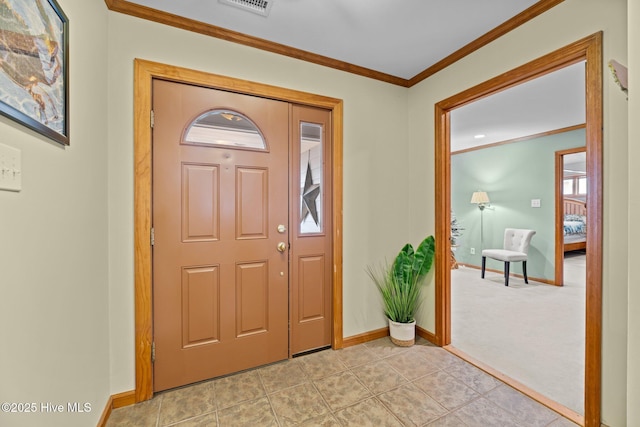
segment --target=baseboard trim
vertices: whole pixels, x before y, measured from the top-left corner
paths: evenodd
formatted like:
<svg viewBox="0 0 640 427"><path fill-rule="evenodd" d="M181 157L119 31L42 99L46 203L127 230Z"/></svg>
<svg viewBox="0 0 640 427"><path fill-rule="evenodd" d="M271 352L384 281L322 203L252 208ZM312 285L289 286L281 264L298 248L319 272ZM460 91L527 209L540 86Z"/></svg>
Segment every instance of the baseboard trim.
<svg viewBox="0 0 640 427"><path fill-rule="evenodd" d="M566 418L581 426L584 426L584 416L559 403L552 400L516 380L511 378L499 371L475 359L464 352L450 345L443 346L444 349L466 361L499 380L519 391Z"/></svg>
<svg viewBox="0 0 640 427"><path fill-rule="evenodd" d="M533 277L529 276L528 279L533 281L550 285L559 286L563 286L558 284L553 280ZM480 271L482 267L474 265L463 263L458 263L458 265L468 268L476 269ZM504 274L503 270L499 270L488 268L485 269L486 272L491 272L495 273ZM514 277L522 279L525 277L522 274L510 273L510 277Z"/></svg>
<svg viewBox="0 0 640 427"><path fill-rule="evenodd" d="M108 400L102 413L101 417L98 422L97 427L105 427L108 420L110 416L113 406L113 397L109 396Z"/></svg>
<svg viewBox="0 0 640 427"><path fill-rule="evenodd" d="M349 337L343 339L343 348L353 346L388 336L389 336L389 328L385 327L377 330L367 332Z"/></svg>
<svg viewBox="0 0 640 427"><path fill-rule="evenodd" d="M135 390L118 393L110 396L107 401L101 417L96 427L105 427L113 409L117 409L118 408L135 404Z"/></svg>
<svg viewBox="0 0 640 427"><path fill-rule="evenodd" d="M112 396L113 401L112 408L115 409L126 406L132 405L136 403L135 398L135 390L130 390L132 391L127 391L116 394Z"/></svg>
<svg viewBox="0 0 640 427"><path fill-rule="evenodd" d="M425 339L431 343L435 345L437 345L438 340L437 339L436 335L424 329L419 326L416 326L416 335L417 335Z"/></svg>
<svg viewBox="0 0 640 427"><path fill-rule="evenodd" d="M343 348L353 346L389 336L389 327L383 328L344 338L343 343ZM432 333L416 325L416 335L421 337L433 344L437 344L437 337Z"/></svg>

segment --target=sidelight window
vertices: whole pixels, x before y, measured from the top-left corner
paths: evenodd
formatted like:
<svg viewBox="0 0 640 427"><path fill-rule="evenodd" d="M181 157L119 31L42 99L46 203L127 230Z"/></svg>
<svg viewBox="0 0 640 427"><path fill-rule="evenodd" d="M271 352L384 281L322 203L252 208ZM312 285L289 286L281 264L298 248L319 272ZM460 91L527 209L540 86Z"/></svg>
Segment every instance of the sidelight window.
<svg viewBox="0 0 640 427"><path fill-rule="evenodd" d="M323 194L323 148L322 144L323 138L323 127L318 124L301 122L300 127L300 212L300 234L320 233L323 229L322 206Z"/></svg>

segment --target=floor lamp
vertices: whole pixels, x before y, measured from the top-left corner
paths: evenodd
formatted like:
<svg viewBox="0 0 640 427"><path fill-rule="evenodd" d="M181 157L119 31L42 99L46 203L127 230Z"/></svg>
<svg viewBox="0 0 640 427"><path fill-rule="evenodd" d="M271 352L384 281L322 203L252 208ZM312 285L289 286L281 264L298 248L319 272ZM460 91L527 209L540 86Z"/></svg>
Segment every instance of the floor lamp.
<svg viewBox="0 0 640 427"><path fill-rule="evenodd" d="M483 248L483 212L485 207L489 205L490 201L487 193L483 191L477 191L473 193L470 203L477 204L481 214L481 251Z"/></svg>

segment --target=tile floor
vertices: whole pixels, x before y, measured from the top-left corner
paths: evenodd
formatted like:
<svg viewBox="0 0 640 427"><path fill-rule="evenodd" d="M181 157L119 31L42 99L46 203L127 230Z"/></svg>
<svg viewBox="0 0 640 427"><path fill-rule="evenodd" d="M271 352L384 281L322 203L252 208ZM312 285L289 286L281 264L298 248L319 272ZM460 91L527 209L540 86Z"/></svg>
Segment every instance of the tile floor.
<svg viewBox="0 0 640 427"><path fill-rule="evenodd" d="M448 352L420 338L413 347L405 348L393 345L388 337L338 351L326 350L248 371L157 394L152 400L112 411L107 426L165 427L242 426L252 427L275 426L425 426L434 427L457 426L476 426L567 427L576 425Z"/></svg>

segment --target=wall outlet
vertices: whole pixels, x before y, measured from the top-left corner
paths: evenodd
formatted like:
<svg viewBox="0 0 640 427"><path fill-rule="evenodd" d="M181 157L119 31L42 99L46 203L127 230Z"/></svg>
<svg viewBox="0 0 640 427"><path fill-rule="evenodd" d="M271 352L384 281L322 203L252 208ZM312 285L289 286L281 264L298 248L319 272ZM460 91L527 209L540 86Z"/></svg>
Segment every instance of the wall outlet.
<svg viewBox="0 0 640 427"><path fill-rule="evenodd" d="M541 206L541 200L539 199L531 199L531 207L536 208L540 208Z"/></svg>
<svg viewBox="0 0 640 427"><path fill-rule="evenodd" d="M470 248L470 253L471 255L475 255L475 248Z"/></svg>

